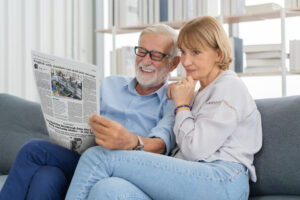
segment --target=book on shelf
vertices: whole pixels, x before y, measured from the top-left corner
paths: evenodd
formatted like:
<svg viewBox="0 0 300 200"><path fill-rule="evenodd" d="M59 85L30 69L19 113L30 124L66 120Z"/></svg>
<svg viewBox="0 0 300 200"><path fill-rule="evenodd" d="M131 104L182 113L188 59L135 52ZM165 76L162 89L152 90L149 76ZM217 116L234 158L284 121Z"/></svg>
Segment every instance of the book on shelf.
<svg viewBox="0 0 300 200"><path fill-rule="evenodd" d="M120 27L131 26L135 26L144 23L143 18L142 8L143 4L142 5L143 0L113 0L115 1L110 0L108 6L109 7L108 14L109 17L108 21L108 25L110 29L112 26Z"/></svg>
<svg viewBox="0 0 300 200"><path fill-rule="evenodd" d="M281 58L281 51L267 51L263 52L259 52L251 53L246 53L246 59L268 59Z"/></svg>
<svg viewBox="0 0 300 200"><path fill-rule="evenodd" d="M203 1L195 0L109 0L108 6L109 10L108 13L109 17L108 20L108 24L109 28L114 26L119 27L136 26L144 24L152 24L161 22L174 21L181 21L190 19L197 16L208 15L215 16L219 16L219 0L201 0ZM241 2L246 0L232 0L230 1Z"/></svg>
<svg viewBox="0 0 300 200"><path fill-rule="evenodd" d="M154 9L154 0L148 0L148 24L153 24L154 22L154 11L153 13Z"/></svg>
<svg viewBox="0 0 300 200"><path fill-rule="evenodd" d="M200 1L197 3L202 3L202 15L206 15L215 16L213 17L219 16L220 12L219 14L219 8L218 10L219 5L219 1L217 0L202 0L204 1ZM198 12L199 16L201 16L200 13L199 9Z"/></svg>
<svg viewBox="0 0 300 200"><path fill-rule="evenodd" d="M115 66L111 65L111 74L114 75L120 75L131 76L135 76L135 60L134 47L130 46L123 46L125 47L117 48L116 51L116 64ZM111 62L113 58L114 57L111 57ZM113 56L112 52L111 55L112 56Z"/></svg>
<svg viewBox="0 0 300 200"><path fill-rule="evenodd" d="M154 2L153 9L154 7L153 11L154 13L153 12L154 18L154 23L159 23L160 21L160 0L154 0Z"/></svg>
<svg viewBox="0 0 300 200"><path fill-rule="evenodd" d="M243 71L243 40L241 38L235 37L231 37L229 38L231 45L231 53L233 60L229 67L229 69L238 73L242 73Z"/></svg>
<svg viewBox="0 0 300 200"><path fill-rule="evenodd" d="M244 14L245 12L245 0L222 0L221 2L220 0L221 6L221 11L224 16L229 16L233 15Z"/></svg>
<svg viewBox="0 0 300 200"><path fill-rule="evenodd" d="M114 51L110 51L110 75L117 75L117 72L116 67L117 65L117 61L114 57L115 53L116 55L117 50L117 48L115 52Z"/></svg>
<svg viewBox="0 0 300 200"><path fill-rule="evenodd" d="M280 58L276 58L274 59L246 59L246 63L247 67L254 66L260 66L264 67L273 66L281 66L281 60Z"/></svg>
<svg viewBox="0 0 300 200"><path fill-rule="evenodd" d="M248 67L248 65L245 69L245 73L266 73L281 72L281 67L279 66L256 66Z"/></svg>
<svg viewBox="0 0 300 200"><path fill-rule="evenodd" d="M245 0L230 0L230 15L237 15L244 14L246 12L245 7Z"/></svg>
<svg viewBox="0 0 300 200"><path fill-rule="evenodd" d="M119 21L119 26L122 27L131 26L135 26L143 23L140 21L141 17L140 18L141 12L139 9L140 8L139 4L142 2L138 0L119 0ZM115 0L116 3L117 0Z"/></svg>
<svg viewBox="0 0 300 200"><path fill-rule="evenodd" d="M174 21L174 0L168 0L168 21L170 22Z"/></svg>
<svg viewBox="0 0 300 200"><path fill-rule="evenodd" d="M183 9L183 20L187 20L193 18L197 16L197 12L196 7L197 9L197 5L198 1L200 3L199 1L193 0L186 0L186 2L182 5L184 6Z"/></svg>
<svg viewBox="0 0 300 200"><path fill-rule="evenodd" d="M159 20L160 22L164 22L168 21L168 10L169 12L168 6L168 2L169 4L168 0L160 0L159 13L160 11L159 15L160 19Z"/></svg>
<svg viewBox="0 0 300 200"><path fill-rule="evenodd" d="M300 71L300 40L293 40L289 41L290 60L290 71L294 72L296 71Z"/></svg>
<svg viewBox="0 0 300 200"><path fill-rule="evenodd" d="M148 24L148 0L138 0L141 2L139 3L140 9L139 9L141 13L140 12L141 24Z"/></svg>
<svg viewBox="0 0 300 200"><path fill-rule="evenodd" d="M281 9L281 6L275 3L267 3L263 4L260 4L256 5L246 6L245 9L247 14L253 14L269 12L276 11Z"/></svg>
<svg viewBox="0 0 300 200"><path fill-rule="evenodd" d="M281 44L261 44L257 45L244 45L244 52L247 53L261 52L276 51L281 51Z"/></svg>
<svg viewBox="0 0 300 200"><path fill-rule="evenodd" d="M174 12L173 10L174 16L174 21L179 21L183 20L183 1L181 0L174 0Z"/></svg>
<svg viewBox="0 0 300 200"><path fill-rule="evenodd" d="M115 75L119 75L123 74L123 72L122 68L123 64L122 62L124 62L121 57L121 52L122 48L117 48L116 51L116 63L115 61L116 65L115 70Z"/></svg>
<svg viewBox="0 0 300 200"><path fill-rule="evenodd" d="M108 28L112 28L114 24L114 6L113 1L107 1L109 2L108 7Z"/></svg>
<svg viewBox="0 0 300 200"><path fill-rule="evenodd" d="M300 0L285 0L285 8L292 9L296 9L300 8Z"/></svg>
<svg viewBox="0 0 300 200"><path fill-rule="evenodd" d="M114 8L113 13L114 26L119 27L120 27L120 6L119 1L121 0L114 0L113 3L113 10Z"/></svg>

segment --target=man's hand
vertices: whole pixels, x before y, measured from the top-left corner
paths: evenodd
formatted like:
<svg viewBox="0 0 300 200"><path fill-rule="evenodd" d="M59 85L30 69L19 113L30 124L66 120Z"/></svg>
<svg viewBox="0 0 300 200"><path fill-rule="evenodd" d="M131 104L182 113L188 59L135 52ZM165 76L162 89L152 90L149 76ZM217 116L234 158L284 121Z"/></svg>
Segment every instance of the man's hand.
<svg viewBox="0 0 300 200"><path fill-rule="evenodd" d="M91 125L91 130L94 134L95 136L95 140L97 144L104 147L108 149L113 149L130 150L137 146L138 142L137 136L132 133L131 133L124 128L121 124L98 115L91 115L89 122L90 127Z"/></svg>

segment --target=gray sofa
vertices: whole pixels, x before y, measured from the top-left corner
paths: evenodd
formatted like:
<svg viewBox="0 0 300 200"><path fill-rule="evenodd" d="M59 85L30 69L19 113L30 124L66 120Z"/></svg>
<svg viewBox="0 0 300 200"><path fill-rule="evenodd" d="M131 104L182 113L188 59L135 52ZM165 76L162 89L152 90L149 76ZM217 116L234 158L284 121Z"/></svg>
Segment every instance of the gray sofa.
<svg viewBox="0 0 300 200"><path fill-rule="evenodd" d="M256 183L250 183L250 199L255 200L293 200L300 199L300 96L255 100L262 116L263 132L263 147L260 152L256 154L254 163L256 167L258 179ZM3 184L16 155L22 144L26 142L29 138L41 138L48 139L47 132L39 103L30 102L7 94L0 94L0 189Z"/></svg>

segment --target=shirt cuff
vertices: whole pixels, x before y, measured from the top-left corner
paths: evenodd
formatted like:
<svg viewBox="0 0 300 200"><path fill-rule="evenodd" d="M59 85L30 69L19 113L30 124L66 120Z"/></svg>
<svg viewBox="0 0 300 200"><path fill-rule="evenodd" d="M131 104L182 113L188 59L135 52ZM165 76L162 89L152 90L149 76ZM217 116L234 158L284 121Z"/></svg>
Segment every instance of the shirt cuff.
<svg viewBox="0 0 300 200"><path fill-rule="evenodd" d="M185 110L178 112L176 115L174 127L174 133L176 136L176 141L181 141L179 133L182 132L187 133L194 129L194 117L191 112L192 111L186 110ZM192 123L190 122L183 123L183 122L188 119L192 119L193 120Z"/></svg>

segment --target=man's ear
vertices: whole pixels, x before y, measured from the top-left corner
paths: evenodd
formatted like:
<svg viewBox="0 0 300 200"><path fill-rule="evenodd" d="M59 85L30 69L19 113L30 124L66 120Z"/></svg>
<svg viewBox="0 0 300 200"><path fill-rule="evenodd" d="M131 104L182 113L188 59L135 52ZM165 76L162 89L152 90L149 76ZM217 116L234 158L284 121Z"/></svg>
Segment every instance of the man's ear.
<svg viewBox="0 0 300 200"><path fill-rule="evenodd" d="M178 65L180 61L180 56L177 56L173 58L171 64L170 62L170 67L169 72L172 72L175 68L176 70L176 68Z"/></svg>

